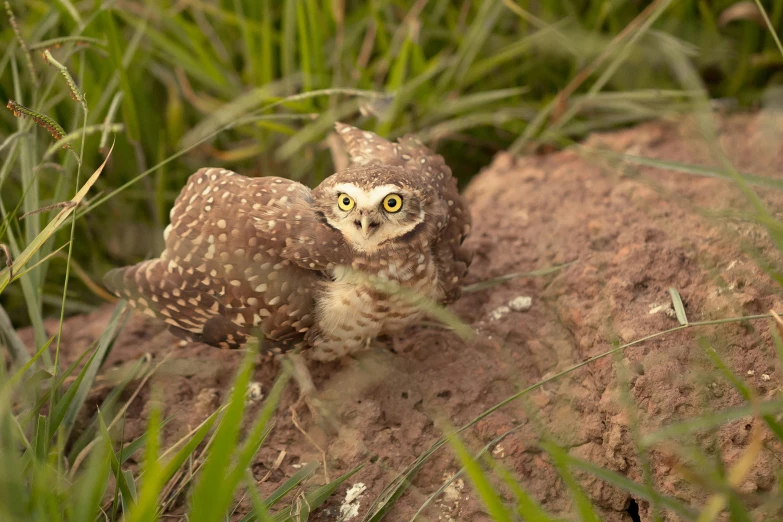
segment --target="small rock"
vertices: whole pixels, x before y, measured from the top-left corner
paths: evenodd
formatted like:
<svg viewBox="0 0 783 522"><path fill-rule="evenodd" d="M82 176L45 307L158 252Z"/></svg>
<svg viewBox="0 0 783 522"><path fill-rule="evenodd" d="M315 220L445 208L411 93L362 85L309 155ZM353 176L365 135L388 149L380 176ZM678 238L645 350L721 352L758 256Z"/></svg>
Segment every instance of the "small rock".
<svg viewBox="0 0 783 522"><path fill-rule="evenodd" d="M625 343L629 343L636 339L637 337L636 333L634 329L629 327L621 329L619 333L621 340Z"/></svg>
<svg viewBox="0 0 783 522"><path fill-rule="evenodd" d="M669 317L672 318L676 317L676 313L672 307L672 304L670 302L659 305L655 304L650 305L650 309L648 313L652 315L659 313L663 313Z"/></svg>
<svg viewBox="0 0 783 522"><path fill-rule="evenodd" d="M511 309L507 306L501 306L493 310L490 314L490 318L493 320L498 320L502 318L509 313L510 313Z"/></svg>
<svg viewBox="0 0 783 522"><path fill-rule="evenodd" d="M528 296L518 296L508 301L508 303L497 308L490 313L490 318L493 320L499 320L508 314L512 311L517 312L527 312L532 306L532 298Z"/></svg>
<svg viewBox="0 0 783 522"><path fill-rule="evenodd" d="M262 384L256 381L249 383L246 393L246 400L251 403L263 399L264 396L263 391Z"/></svg>
<svg viewBox="0 0 783 522"><path fill-rule="evenodd" d="M770 375L769 375L765 373L761 375L762 382L763 381L770 381L771 379Z"/></svg>
<svg viewBox="0 0 783 522"><path fill-rule="evenodd" d="M755 375L755 371L753 370L748 370L747 373L747 375L752 377L753 376Z"/></svg>
<svg viewBox="0 0 783 522"><path fill-rule="evenodd" d="M528 296L517 296L517 297L509 301L507 305L512 311L519 312L525 312L529 310L532 306L532 298Z"/></svg>

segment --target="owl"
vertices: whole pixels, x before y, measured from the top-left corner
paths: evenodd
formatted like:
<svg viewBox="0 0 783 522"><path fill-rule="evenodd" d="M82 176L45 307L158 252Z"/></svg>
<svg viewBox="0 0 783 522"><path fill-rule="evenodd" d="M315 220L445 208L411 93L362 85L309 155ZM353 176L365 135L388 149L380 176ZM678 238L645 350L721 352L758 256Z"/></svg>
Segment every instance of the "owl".
<svg viewBox="0 0 783 522"><path fill-rule="evenodd" d="M314 360L330 361L365 348L368 341L382 334L395 334L421 318L424 313L411 297L412 293L444 304L456 300L473 256L463 243L471 228L470 213L447 164L417 139L408 135L395 143L348 125L338 123L335 130L345 143L351 166L332 175L312 190L301 183L278 177L249 178L221 168L202 168L192 175L171 209L170 224L164 231L165 249L160 257L108 272L105 277L105 286L145 315L164 321L173 333L186 339L228 349L241 347L251 338L262 339L262 351L274 356L299 347Z"/></svg>

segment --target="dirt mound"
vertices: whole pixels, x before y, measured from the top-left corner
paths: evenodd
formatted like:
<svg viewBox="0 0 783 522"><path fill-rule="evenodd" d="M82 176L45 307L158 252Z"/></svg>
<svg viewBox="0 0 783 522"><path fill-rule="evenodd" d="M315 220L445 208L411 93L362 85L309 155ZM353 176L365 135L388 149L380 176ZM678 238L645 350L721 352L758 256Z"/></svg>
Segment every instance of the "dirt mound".
<svg viewBox="0 0 783 522"><path fill-rule="evenodd" d="M385 485L442 435L435 418L460 426L515 392L612 348L612 342L626 343L677 326L668 289L679 290L690 322L781 310L780 291L743 250L745 242L756 245L762 254L772 254L765 235L755 226L713 217L747 207L743 195L728 181L640 167L608 168L580 148L546 156L522 158L501 154L467 189L475 224L470 242L476 249L471 282L566 263L570 266L545 277L518 279L487 290L467 294L452 308L479 332L468 344L442 329L420 326L359 358L311 366L320 395L339 428L338 436L327 437L306 417L305 426L327 451L332 477L375 457L349 484L363 483L367 489L358 499L360 516ZM731 385L717 375L696 339L703 335L763 399L780 391L781 377L765 320L685 329L630 347L618 358L606 357L559 378L482 420L465 435L475 449L518 426L491 451L549 511L563 513L571 508L568 492L536 442L545 434L575 454L641 482L642 473L630 432L630 419L617 378L617 367L629 368L630 394L642 434L674 421L741 402ZM167 442L172 443L199 423L225 398L241 355L198 345L182 346L159 325L137 317L125 328L107 363L107 369L129 363L150 352L157 361L171 351L175 352L151 381L165 392L166 415L176 415L165 427ZM588 139L587 147L692 164L711 164L708 152L688 120L675 123L657 122ZM783 165L783 148L762 138L772 122L766 115L735 115L720 122L721 139L736 168L757 174L776 175ZM286 408L296 399L296 387L289 387L274 430L253 467L256 478L264 477L284 450L285 457L260 488L267 493L319 454L294 427ZM446 447L422 469L412 486L386 519L408 521L424 500L458 469ZM428 520L489 521L469 486L457 480L424 512ZM63 349L66 364L100 334L111 312L108 308L89 316L72 318L65 324ZM652 452L652 469L657 489L691 502L703 501L700 493L672 469L672 459L662 450ZM581 479L606 520L631 520L629 495L588 476ZM728 424L703 442L730 462L747 446L752 420ZM770 458L762 458L741 487L745 493L764 493L775 483ZM140 435L146 426L148 386L129 409L125 439ZM279 367L268 361L258 366L254 378L268 390ZM315 519L335 520L345 493L337 494ZM650 520L648 505L638 502L640 520Z"/></svg>

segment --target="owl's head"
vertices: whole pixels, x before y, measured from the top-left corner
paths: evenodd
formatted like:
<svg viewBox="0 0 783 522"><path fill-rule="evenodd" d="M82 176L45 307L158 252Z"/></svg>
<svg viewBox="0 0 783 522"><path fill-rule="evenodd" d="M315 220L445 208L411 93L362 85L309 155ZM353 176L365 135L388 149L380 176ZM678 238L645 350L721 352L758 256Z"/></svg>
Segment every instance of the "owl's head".
<svg viewBox="0 0 783 522"><path fill-rule="evenodd" d="M325 180L313 192L315 203L326 224L339 231L350 246L358 252L372 253L386 247L392 247L401 240L408 240L426 227L426 218L437 212L432 207L432 197L427 187L417 186L417 178L401 167L391 166L370 166L350 169L336 173Z"/></svg>

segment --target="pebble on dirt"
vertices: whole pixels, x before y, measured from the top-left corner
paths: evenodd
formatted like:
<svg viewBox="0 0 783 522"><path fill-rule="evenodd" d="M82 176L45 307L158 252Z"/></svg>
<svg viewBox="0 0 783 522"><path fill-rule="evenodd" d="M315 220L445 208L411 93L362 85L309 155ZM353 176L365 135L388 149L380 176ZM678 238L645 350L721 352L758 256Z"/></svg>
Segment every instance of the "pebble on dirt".
<svg viewBox="0 0 783 522"><path fill-rule="evenodd" d="M532 306L532 297L526 296L518 296L508 301L508 303L497 308L490 313L490 318L493 320L499 320L508 314L512 311L517 312L527 312Z"/></svg>

